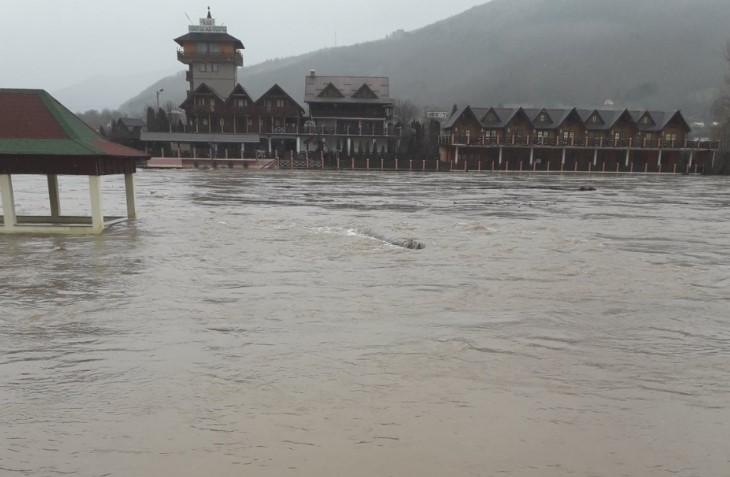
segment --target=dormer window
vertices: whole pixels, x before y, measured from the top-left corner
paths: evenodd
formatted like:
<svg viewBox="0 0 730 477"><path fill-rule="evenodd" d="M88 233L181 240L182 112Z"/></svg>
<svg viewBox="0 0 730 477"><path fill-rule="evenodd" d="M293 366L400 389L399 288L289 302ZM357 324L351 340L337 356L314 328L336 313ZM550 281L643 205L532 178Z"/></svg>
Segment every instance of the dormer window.
<svg viewBox="0 0 730 477"><path fill-rule="evenodd" d="M541 113L539 116L539 121L541 122L545 122L546 120L546 115L545 113Z"/></svg>
<svg viewBox="0 0 730 477"><path fill-rule="evenodd" d="M242 98L238 98L240 99L237 99L237 106L240 108L244 108L248 106L248 102L247 99Z"/></svg>
<svg viewBox="0 0 730 477"><path fill-rule="evenodd" d="M280 109L285 107L285 103L284 99L277 99L275 103L275 107Z"/></svg>

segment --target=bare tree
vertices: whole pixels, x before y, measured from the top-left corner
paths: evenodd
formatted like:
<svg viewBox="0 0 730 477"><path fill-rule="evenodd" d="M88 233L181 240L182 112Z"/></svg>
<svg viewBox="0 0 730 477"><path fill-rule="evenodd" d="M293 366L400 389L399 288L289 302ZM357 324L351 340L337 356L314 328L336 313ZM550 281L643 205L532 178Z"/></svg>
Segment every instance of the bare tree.
<svg viewBox="0 0 730 477"><path fill-rule="evenodd" d="M420 108L414 103L408 100L405 100L396 102L395 107L395 114L396 120L404 127L408 126L420 116Z"/></svg>

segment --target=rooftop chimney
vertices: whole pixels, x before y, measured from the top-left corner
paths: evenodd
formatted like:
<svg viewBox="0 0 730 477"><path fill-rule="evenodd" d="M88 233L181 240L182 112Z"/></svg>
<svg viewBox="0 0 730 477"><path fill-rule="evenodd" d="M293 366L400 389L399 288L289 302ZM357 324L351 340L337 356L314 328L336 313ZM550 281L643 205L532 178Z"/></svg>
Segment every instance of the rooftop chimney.
<svg viewBox="0 0 730 477"><path fill-rule="evenodd" d="M312 69L311 69L309 73L310 77L314 78L315 76L316 78L316 70Z"/></svg>

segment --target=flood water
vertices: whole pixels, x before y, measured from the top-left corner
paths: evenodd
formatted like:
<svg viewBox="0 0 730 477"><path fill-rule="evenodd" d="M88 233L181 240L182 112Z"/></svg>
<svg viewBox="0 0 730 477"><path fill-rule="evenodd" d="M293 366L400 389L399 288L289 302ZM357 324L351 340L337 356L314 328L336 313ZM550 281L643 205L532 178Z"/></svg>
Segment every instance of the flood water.
<svg viewBox="0 0 730 477"><path fill-rule="evenodd" d="M137 177L139 220L94 238L0 237L0 475L5 476L513 476L638 476L727 477L730 473L730 196L727 179L690 177L631 177L360 173L251 173L224 171L143 171ZM19 213L46 212L45 180L18 176L15 181ZM83 213L88 200L85 180L60 178L63 213ZM105 178L105 207L111 214L124 212L121 178ZM391 245L382 239L420 239L427 248L416 252ZM578 192L581 185L593 185L598 191Z"/></svg>

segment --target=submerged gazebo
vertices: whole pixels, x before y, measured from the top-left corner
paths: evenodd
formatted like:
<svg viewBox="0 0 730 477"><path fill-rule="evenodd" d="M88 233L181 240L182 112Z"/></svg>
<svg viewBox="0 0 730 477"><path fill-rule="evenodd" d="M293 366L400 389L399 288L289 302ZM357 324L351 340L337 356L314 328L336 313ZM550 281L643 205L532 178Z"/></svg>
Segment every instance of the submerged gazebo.
<svg viewBox="0 0 730 477"><path fill-rule="evenodd" d="M124 220L136 218L133 175L136 171L137 161L150 159L147 154L105 140L44 90L0 89L0 191L3 213L0 217L0 233L81 234L101 234L106 227ZM50 206L50 216L16 216L12 179L12 175L29 175L47 175ZM58 184L58 175L89 176L91 217L62 216ZM101 176L114 175L125 175L127 217L104 217L102 210Z"/></svg>

